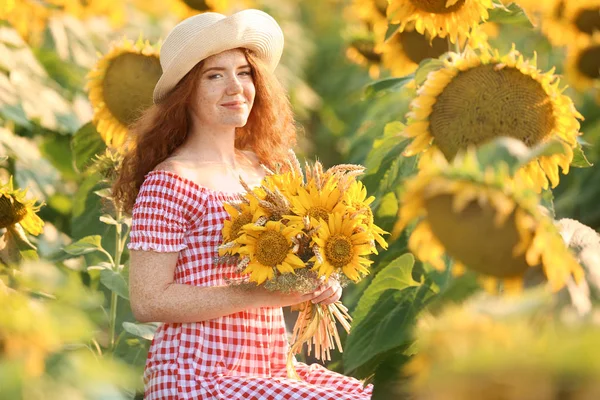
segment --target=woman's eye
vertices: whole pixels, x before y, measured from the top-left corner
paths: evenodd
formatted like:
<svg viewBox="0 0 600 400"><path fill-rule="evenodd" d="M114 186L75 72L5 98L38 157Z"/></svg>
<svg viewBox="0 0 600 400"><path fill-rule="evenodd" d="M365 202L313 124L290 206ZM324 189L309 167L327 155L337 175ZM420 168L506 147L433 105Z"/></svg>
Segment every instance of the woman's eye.
<svg viewBox="0 0 600 400"><path fill-rule="evenodd" d="M215 79L217 77L221 76L221 74L213 74L215 75L211 75L207 78L211 79Z"/></svg>
<svg viewBox="0 0 600 400"><path fill-rule="evenodd" d="M246 75L251 75L251 72L249 71L243 71L239 74Z"/></svg>

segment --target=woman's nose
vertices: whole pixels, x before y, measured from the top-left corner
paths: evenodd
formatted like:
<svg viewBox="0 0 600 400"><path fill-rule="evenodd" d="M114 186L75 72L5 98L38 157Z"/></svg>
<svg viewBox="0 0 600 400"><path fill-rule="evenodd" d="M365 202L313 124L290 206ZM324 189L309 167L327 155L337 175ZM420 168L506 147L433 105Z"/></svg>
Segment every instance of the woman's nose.
<svg viewBox="0 0 600 400"><path fill-rule="evenodd" d="M239 79L235 76L229 80L227 88L227 94L231 95L234 94L242 92L243 87Z"/></svg>

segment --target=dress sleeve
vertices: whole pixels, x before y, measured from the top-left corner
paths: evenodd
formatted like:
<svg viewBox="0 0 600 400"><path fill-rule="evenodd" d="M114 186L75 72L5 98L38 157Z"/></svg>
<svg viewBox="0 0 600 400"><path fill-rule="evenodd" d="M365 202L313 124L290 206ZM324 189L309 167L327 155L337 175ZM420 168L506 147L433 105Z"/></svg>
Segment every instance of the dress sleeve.
<svg viewBox="0 0 600 400"><path fill-rule="evenodd" d="M177 252L188 247L185 242L186 234L190 223L185 192L181 190L181 183L166 176L153 175L147 177L141 187L132 211L132 222L128 249L133 250L153 250L157 252Z"/></svg>

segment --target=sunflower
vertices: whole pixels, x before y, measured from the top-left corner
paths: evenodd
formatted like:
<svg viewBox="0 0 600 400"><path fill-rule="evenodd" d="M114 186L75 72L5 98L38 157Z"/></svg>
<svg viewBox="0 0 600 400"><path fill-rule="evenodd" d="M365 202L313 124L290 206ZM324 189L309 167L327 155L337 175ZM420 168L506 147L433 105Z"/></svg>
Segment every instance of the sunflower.
<svg viewBox="0 0 600 400"><path fill-rule="evenodd" d="M259 226L252 224L247 224L241 227L241 235L237 240L240 246L237 250L238 254L249 257L249 262L242 274L250 274L250 281L260 284L267 280L273 279L277 270L280 274L291 273L296 269L305 267L304 262L297 256L293 252L293 238L301 234L301 230L292 226L286 226L282 223L278 221L269 221L263 226Z"/></svg>
<svg viewBox="0 0 600 400"><path fill-rule="evenodd" d="M596 31L600 31L600 1L596 0L582 0L574 1L554 0L548 3L551 7L548 12L542 13L542 31L548 38L551 43L556 46L564 46L576 44L582 44L579 42L588 40Z"/></svg>
<svg viewBox="0 0 600 400"><path fill-rule="evenodd" d="M440 37L436 37L430 38L427 32L424 34L419 33L412 27L407 27L406 29L393 35L390 39L377 46L376 51L381 54L383 65L388 68L393 76L404 76L413 73L418 67L420 62L428 58L437 58L450 50L448 41Z"/></svg>
<svg viewBox="0 0 600 400"><path fill-rule="evenodd" d="M43 231L44 221L37 216L36 212L40 209L41 205L35 205L36 200L29 200L25 199L26 194L26 190L13 189L13 181L11 176L8 184L0 186L0 228L7 228L19 224L24 230L33 235L40 235Z"/></svg>
<svg viewBox="0 0 600 400"><path fill-rule="evenodd" d="M293 171L284 172L284 173L268 175L263 179L263 185L268 189L272 191L276 189L288 199L292 196L297 196L299 188L303 185L303 176Z"/></svg>
<svg viewBox="0 0 600 400"><path fill-rule="evenodd" d="M121 42L113 44L111 50L99 60L87 76L88 82L86 86L94 110L93 121L106 144L110 147L118 148L126 142L128 127L138 118L142 111L152 105L152 95L154 87L160 77L162 70L160 65L158 49L150 45L148 41L144 42L140 39L136 43L124 38Z"/></svg>
<svg viewBox="0 0 600 400"><path fill-rule="evenodd" d="M63 344L57 332L57 327L48 311L43 304L34 299L30 299L18 291L0 291L0 300L5 308L5 312L0 316L0 360L4 361L17 360L21 361L27 376L32 377L38 377L44 373L46 358L52 353L60 349Z"/></svg>
<svg viewBox="0 0 600 400"><path fill-rule="evenodd" d="M289 198L293 215L287 217L293 222L302 223L303 217L309 217L310 227L314 228L318 226L321 220L325 222L329 220L329 215L341 205L342 193L339 188L335 179L329 178L325 183L320 190L317 186L313 179L305 186L298 188L298 194Z"/></svg>
<svg viewBox="0 0 600 400"><path fill-rule="evenodd" d="M117 0L100 0L90 1L68 0L47 0L43 1L31 0L7 0L0 2L0 20L7 20L29 44L38 45L42 39L43 33L50 18L68 14L80 19L83 19L95 16L107 16L112 24L116 26L124 23L124 8L122 2Z"/></svg>
<svg viewBox="0 0 600 400"><path fill-rule="evenodd" d="M522 141L529 147L555 139L559 139L566 144L566 154L541 157L531 162L520 174L529 179L537 190L548 187L547 176L553 188L559 183L558 166L567 174L573 157L571 149L576 147L580 124L578 120L584 118L576 110L571 99L561 93L558 78L550 71L544 74L536 68L536 59L527 62L514 48L506 55L501 57L497 51L467 51L463 55L453 54L444 61L444 67L429 74L426 81L418 90L418 96L411 103L404 135L414 139L403 154L409 156L432 150L440 150L449 161L461 150L469 146L476 146L501 136L513 137Z"/></svg>
<svg viewBox="0 0 600 400"><path fill-rule="evenodd" d="M600 32L588 40L579 43L569 47L566 64L566 75L572 86L581 91L585 90L592 87L600 88Z"/></svg>
<svg viewBox="0 0 600 400"><path fill-rule="evenodd" d="M223 205L230 218L225 220L223 226L222 233L225 243L233 241L239 237L241 229L244 225L251 223L255 223L262 217L268 217L267 212L261 208L257 199L253 197L249 197L247 202L242 202L238 204L234 204L224 203Z"/></svg>
<svg viewBox="0 0 600 400"><path fill-rule="evenodd" d="M381 72L382 56L375 51L375 43L374 39L367 37L360 37L351 41L346 50L346 56L352 62L368 69L369 75L373 80L379 78Z"/></svg>
<svg viewBox="0 0 600 400"><path fill-rule="evenodd" d="M475 27L481 22L489 18L489 11L493 6L492 0L389 0L389 5L387 10L389 21L400 24L399 31L404 31L409 24L414 22L416 31L422 34L426 32L432 37L448 37L454 44L459 37L468 37L470 29Z"/></svg>
<svg viewBox="0 0 600 400"><path fill-rule="evenodd" d="M374 250L371 237L365 230L360 227L362 220L345 217L340 213L329 214L328 223L322 224L313 238L315 256L310 259L314 264L312 269L318 271L319 276L329 277L332 273L341 271L347 277L355 282L359 281L362 276L369 273L368 266L373 262L361 256L370 255Z"/></svg>
<svg viewBox="0 0 600 400"><path fill-rule="evenodd" d="M458 156L452 164L448 164L439 153L436 160L407 182L399 210L399 218L393 229L393 237L397 237L401 230L415 219L421 218L410 237L408 245L415 256L439 270L445 270L444 252L456 260L452 271L459 274L466 268L482 274L485 288L494 288L498 280L503 280L505 289L518 290L522 284L524 274L534 267L540 266L554 291L560 289L572 274L578 281L584 272L563 242L553 222L539 210L539 197L525 185L516 180L511 180L506 165L496 170L491 169L481 172L475 153L472 149Z"/></svg>
<svg viewBox="0 0 600 400"><path fill-rule="evenodd" d="M351 19L358 20L365 24L369 31L374 33L378 41L383 39L388 28L387 12L388 4L387 0L354 0L349 7L348 18Z"/></svg>
<svg viewBox="0 0 600 400"><path fill-rule="evenodd" d="M370 204L375 200L375 196L369 196L367 199L367 191L363 183L355 180L344 194L344 202L350 207L352 218L356 217L361 219L363 224L366 228L366 230L382 248L387 249L388 245L382 235L388 233L374 224L374 218Z"/></svg>
<svg viewBox="0 0 600 400"><path fill-rule="evenodd" d="M600 397L600 388L597 377L600 372L599 351L599 329L591 324L573 324L569 327L553 321L532 323L531 314L517 315L525 309L531 309L532 297L519 297L512 298L488 299L481 297L460 307L455 306L447 309L437 316L426 315L419 320L415 331L417 354L404 366L404 373L411 376L410 398L433 400L492 399L518 400L523 399L555 399L565 396L572 399L595 399Z"/></svg>

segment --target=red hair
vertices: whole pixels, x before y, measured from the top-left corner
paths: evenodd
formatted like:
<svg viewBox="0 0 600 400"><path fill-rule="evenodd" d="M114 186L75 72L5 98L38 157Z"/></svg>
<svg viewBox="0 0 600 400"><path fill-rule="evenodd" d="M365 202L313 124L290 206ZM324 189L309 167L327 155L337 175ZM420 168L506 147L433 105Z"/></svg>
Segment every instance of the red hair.
<svg viewBox="0 0 600 400"><path fill-rule="evenodd" d="M191 120L188 112L196 93L196 88L203 61L192 68L163 101L152 106L141 115L130 131L132 144L131 149L127 151L117 177L112 187L114 198L126 213L131 213L137 195L147 173L169 157L187 138ZM253 106L245 126L236 129L235 148L242 150L252 150L263 164L272 169L279 165L285 170L289 151L296 143L296 130L290 102L285 90L273 73L268 71L262 61L249 50L242 49L252 69L252 74L256 92Z"/></svg>

